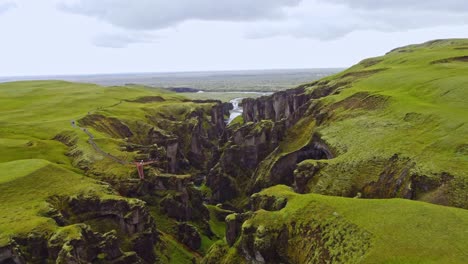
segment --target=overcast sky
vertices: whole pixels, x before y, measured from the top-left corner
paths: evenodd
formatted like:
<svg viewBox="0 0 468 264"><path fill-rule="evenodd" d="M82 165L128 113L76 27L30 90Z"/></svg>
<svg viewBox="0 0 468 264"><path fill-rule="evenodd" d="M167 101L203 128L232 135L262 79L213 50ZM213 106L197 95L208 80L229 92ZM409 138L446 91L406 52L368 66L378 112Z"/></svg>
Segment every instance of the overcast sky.
<svg viewBox="0 0 468 264"><path fill-rule="evenodd" d="M0 76L74 74L189 71L253 69L348 67L364 58L381 55L395 47L442 38L468 38L468 0L240 0L0 0Z"/></svg>

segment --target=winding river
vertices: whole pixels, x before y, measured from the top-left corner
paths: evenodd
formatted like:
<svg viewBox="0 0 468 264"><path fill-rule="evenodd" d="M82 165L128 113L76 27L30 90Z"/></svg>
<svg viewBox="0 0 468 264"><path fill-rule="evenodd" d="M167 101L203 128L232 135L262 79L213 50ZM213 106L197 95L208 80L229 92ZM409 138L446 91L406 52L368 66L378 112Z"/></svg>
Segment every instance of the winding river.
<svg viewBox="0 0 468 264"><path fill-rule="evenodd" d="M233 108L234 109L230 110L230 114L229 119L227 119L226 123L229 124L237 117L242 115L243 111L243 108L240 106L243 99L247 98L249 97L239 97L241 98L237 98L230 100L231 105L232 103ZM270 95L274 93L268 92L263 92L265 93L259 92L243 92L246 94L251 94L263 96Z"/></svg>
<svg viewBox="0 0 468 264"><path fill-rule="evenodd" d="M234 109L230 110L230 114L229 119L225 122L228 124L229 124L237 117L241 115L242 115L243 111L242 107L240 107L240 104L244 98L236 98L230 101L231 105L232 103L233 108Z"/></svg>

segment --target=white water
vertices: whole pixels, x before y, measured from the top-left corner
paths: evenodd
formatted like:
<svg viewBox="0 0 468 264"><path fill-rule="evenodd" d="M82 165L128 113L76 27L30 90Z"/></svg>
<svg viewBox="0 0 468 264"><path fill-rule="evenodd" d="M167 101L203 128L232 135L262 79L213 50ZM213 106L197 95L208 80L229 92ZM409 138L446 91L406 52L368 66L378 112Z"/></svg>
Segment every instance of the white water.
<svg viewBox="0 0 468 264"><path fill-rule="evenodd" d="M229 124L237 117L242 115L243 111L243 108L239 106L243 99L245 99L245 97L241 98L236 98L232 100L230 100L230 102L233 106L233 108L234 109L230 110L230 116L226 123ZM262 96L271 95L272 93L251 92L243 92L241 93L252 94L257 94Z"/></svg>
<svg viewBox="0 0 468 264"><path fill-rule="evenodd" d="M236 98L232 100L229 102L233 105L233 109L231 110L230 111L230 116L228 120L227 119L227 124L229 124L237 117L241 115L242 115L243 111L242 107L239 106L241 102L244 98Z"/></svg>

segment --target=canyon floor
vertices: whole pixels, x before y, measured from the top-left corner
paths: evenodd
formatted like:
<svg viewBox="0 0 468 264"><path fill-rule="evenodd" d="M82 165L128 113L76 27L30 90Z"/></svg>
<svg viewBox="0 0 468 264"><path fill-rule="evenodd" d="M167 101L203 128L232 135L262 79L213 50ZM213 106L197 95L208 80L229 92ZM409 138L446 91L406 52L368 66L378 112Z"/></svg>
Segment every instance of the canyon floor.
<svg viewBox="0 0 468 264"><path fill-rule="evenodd" d="M243 113L226 125L232 105L205 95L190 96L161 89L135 85L103 87L98 85L60 81L25 81L0 84L0 263L350 263L466 263L468 254L468 39L452 39L435 41L398 48L381 57L366 59L345 71L284 91L242 101ZM137 170L137 163L149 162L144 168L144 178Z"/></svg>

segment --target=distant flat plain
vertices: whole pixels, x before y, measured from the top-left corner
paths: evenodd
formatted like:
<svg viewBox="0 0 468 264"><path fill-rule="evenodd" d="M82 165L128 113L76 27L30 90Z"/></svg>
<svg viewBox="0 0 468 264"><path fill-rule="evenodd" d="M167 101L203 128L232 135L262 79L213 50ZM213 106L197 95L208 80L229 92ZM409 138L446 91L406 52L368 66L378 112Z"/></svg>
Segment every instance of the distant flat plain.
<svg viewBox="0 0 468 264"><path fill-rule="evenodd" d="M6 77L0 77L0 82L6 82L24 80L61 80L75 82L91 83L106 86L141 85L162 88L169 88L184 87L196 89L206 93L186 93L185 95L193 99L219 99L224 101L239 97L256 97L262 94L245 94L242 92L274 92L296 87L301 84L310 82L339 72L343 69L337 68L318 68L316 69L254 70L230 71L183 72L161 73L132 73L110 74L82 75L73 75Z"/></svg>

